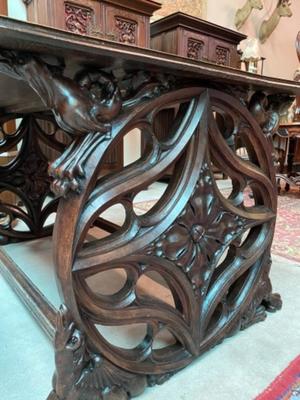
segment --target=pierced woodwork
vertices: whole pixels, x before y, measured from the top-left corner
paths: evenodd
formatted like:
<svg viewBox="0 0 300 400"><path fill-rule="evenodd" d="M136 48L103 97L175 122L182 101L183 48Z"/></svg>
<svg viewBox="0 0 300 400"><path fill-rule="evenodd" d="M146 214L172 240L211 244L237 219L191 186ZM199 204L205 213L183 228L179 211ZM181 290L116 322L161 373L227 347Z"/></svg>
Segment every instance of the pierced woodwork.
<svg viewBox="0 0 300 400"><path fill-rule="evenodd" d="M13 149L19 149L14 151L16 155L13 160L6 165L0 166L0 191L14 194L15 196L10 198L15 201L12 204L5 200L0 202L0 211L4 217L5 222L0 225L0 232L2 244L32 239L50 235L52 233L53 223L46 225L47 218L56 211L58 200L54 198L51 192L50 187L52 179L49 177L48 172L49 161L42 150L43 144L45 144L56 150L57 155L66 147L56 139L57 127L51 116L38 115L20 116L8 116L1 119L1 138L0 149L1 153L5 153ZM8 121L17 119L21 117L21 121L17 129L10 134L5 131L4 124ZM52 132L47 133L42 129L41 121L51 122L53 128Z"/></svg>

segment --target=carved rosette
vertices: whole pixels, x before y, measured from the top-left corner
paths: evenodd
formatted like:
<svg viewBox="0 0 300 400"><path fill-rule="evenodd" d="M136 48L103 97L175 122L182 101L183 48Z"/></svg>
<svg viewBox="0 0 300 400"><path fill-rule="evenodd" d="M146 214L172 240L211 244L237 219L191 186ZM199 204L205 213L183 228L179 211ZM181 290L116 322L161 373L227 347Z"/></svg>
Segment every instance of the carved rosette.
<svg viewBox="0 0 300 400"><path fill-rule="evenodd" d="M188 39L187 50L187 57L191 59L197 60L201 60L203 58L202 53L204 45L204 42L190 38Z"/></svg>
<svg viewBox="0 0 300 400"><path fill-rule="evenodd" d="M122 43L131 44L137 44L137 22L118 16L116 16L115 19L115 26L118 33L118 41Z"/></svg>
<svg viewBox="0 0 300 400"><path fill-rule="evenodd" d="M227 48L221 46L217 46L216 49L216 62L217 64L226 66L230 65L230 50Z"/></svg>
<svg viewBox="0 0 300 400"><path fill-rule="evenodd" d="M68 31L75 33L84 35L88 34L91 30L93 24L94 14L93 10L89 8L78 5L72 3L66 2L65 5L65 25Z"/></svg>

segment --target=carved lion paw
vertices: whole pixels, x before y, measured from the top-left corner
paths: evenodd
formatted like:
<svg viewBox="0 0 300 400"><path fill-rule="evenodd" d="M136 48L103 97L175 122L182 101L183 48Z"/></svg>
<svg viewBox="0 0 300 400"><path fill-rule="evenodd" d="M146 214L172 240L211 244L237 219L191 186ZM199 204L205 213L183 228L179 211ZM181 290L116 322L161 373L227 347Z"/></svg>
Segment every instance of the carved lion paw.
<svg viewBox="0 0 300 400"><path fill-rule="evenodd" d="M85 171L85 167L88 160L101 142L111 139L110 130L104 134L103 132L92 132L83 137L77 138L65 152L55 161L51 164L48 171L50 176L54 178L51 188L55 195L65 198L70 191L77 193L80 193L82 188L82 182L86 176Z"/></svg>
<svg viewBox="0 0 300 400"><path fill-rule="evenodd" d="M51 189L56 196L62 197L66 197L69 192L71 191L76 193L80 193L81 189L80 181L85 175L83 167L79 162L78 164L73 160L67 160L60 163L54 162L49 168L49 173L54 179L51 185Z"/></svg>
<svg viewBox="0 0 300 400"><path fill-rule="evenodd" d="M273 313L281 309L282 307L282 301L281 296L277 293L272 293L274 294L270 294L263 302L264 307L265 306L267 311Z"/></svg>

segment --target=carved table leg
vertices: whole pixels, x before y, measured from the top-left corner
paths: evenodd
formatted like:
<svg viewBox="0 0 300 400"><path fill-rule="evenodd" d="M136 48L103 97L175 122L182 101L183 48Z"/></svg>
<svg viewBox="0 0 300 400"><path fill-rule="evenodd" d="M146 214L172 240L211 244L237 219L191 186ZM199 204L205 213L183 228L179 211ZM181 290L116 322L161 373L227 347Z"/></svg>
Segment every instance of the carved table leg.
<svg viewBox="0 0 300 400"><path fill-rule="evenodd" d="M248 110L231 97L217 91L200 88L188 88L162 94L153 99L143 101L129 113L112 123L112 138L99 145L93 154L86 160L84 178L81 182L82 191L61 200L55 230L55 256L58 278L64 300L74 322L71 326L84 337L84 352L88 360L68 376L74 378L66 392L59 395L62 385L56 379L54 387L59 399L83 398L126 399L140 393L147 384L161 383L206 351L234 333L266 318L266 312L281 308L280 298L272 295L271 283L268 276L270 267L270 249L273 237L277 205L274 170L267 140L257 123ZM106 148L113 146L115 138L134 127L140 128L148 143L147 152L140 161L118 173L98 180L99 166ZM116 346L105 339L97 328L98 324L117 326L137 323L146 324L147 330L144 338L138 346L131 350ZM126 222L108 238L86 243L89 229L104 210L116 203L123 205L126 213ZM174 173L166 191L155 207L143 216L136 216L133 207L133 199L138 193L160 177L171 165ZM100 295L93 292L88 283L97 273L123 267L128 277L122 289L114 295ZM228 113L233 126L232 134L239 131L250 156L250 162L240 159L227 144L216 124L216 113ZM153 295L141 296L137 290L139 280L151 271L160 275L166 283L174 299L173 307ZM176 103L178 108L169 140L163 143L158 141L152 129L156 110ZM224 196L218 189L212 172L211 161L232 179L233 187L230 195ZM174 336L174 344L158 350L153 347L155 339L165 329ZM63 361L56 363L62 383L66 381L67 366L60 371L61 362L74 366L73 357L77 358L76 351L70 359L62 354ZM245 200L250 189L252 193L254 205L249 206ZM78 332L67 337L76 344Z"/></svg>
<svg viewBox="0 0 300 400"><path fill-rule="evenodd" d="M49 399L64 400L125 400L141 393L147 385L160 384L206 351L238 331L264 319L267 312L281 308L280 296L272 294L269 272L271 264L270 252L275 226L277 199L270 133L275 125L277 116L273 113L261 113L260 94L250 102L250 111L233 97L220 91L189 85L182 89L176 80L158 76L146 77L139 87L136 83L139 74L128 79L127 89L122 91L114 78L100 71L84 71L73 79L66 78L38 59L28 56L15 60L14 54L8 53L6 68L28 83L40 96L46 106L53 111L58 125L75 140L49 170L55 181L54 190L61 196L54 231L54 256L58 283L64 304L58 315L55 340L56 370ZM116 173L100 177L103 158L115 143L137 127L146 141L145 151L140 160ZM171 167L173 173L166 190L155 206L143 215L135 214L133 201L137 194L162 177ZM139 324L145 328L144 336L134 348L124 348L105 337L99 326L111 326L117 331L120 326ZM121 204L127 217L122 226L104 223L112 234L104 238L90 238L90 228L99 225L99 216L114 204ZM113 294L101 293L89 284L96 274L122 268L126 276L123 287ZM171 294L171 304L150 291L142 294L138 288L141 280L152 272L158 275ZM176 110L168 139L160 141L155 134L155 117L163 109L172 107ZM228 194L220 193L214 178L212 164L232 180L232 191ZM249 160L240 159L230 147L237 132L248 154ZM161 333L167 331L174 340L160 349L154 343ZM223 129L218 124L220 118L224 121ZM252 205L247 203L250 194Z"/></svg>

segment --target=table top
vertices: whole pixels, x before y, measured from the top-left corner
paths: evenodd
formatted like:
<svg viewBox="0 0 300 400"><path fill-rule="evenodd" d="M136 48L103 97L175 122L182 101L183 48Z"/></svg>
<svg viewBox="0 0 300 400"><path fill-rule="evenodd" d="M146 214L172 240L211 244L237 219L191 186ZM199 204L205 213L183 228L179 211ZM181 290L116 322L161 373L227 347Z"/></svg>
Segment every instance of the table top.
<svg viewBox="0 0 300 400"><path fill-rule="evenodd" d="M102 39L83 36L52 28L0 16L0 49L15 50L39 54L50 57L64 57L66 65L65 74L71 76L84 67L90 66L104 68L117 71L126 70L127 72L140 70L163 73L168 73L192 79L197 84L213 84L228 85L242 89L256 90L263 90L270 94L275 93L294 95L300 95L300 83L292 81L256 75L235 69L204 62L195 61L178 56L154 50L136 47ZM42 108L41 101L35 93L24 82L11 78L0 71L0 106L10 112L26 111L29 106L33 109Z"/></svg>

